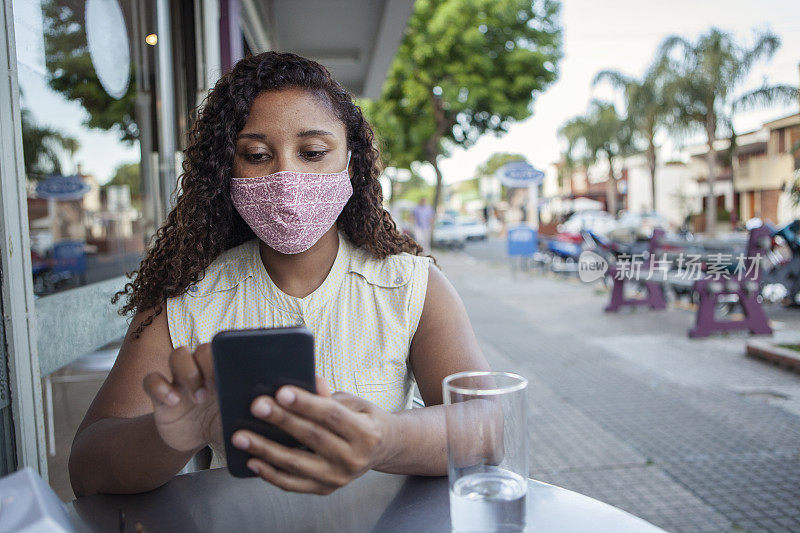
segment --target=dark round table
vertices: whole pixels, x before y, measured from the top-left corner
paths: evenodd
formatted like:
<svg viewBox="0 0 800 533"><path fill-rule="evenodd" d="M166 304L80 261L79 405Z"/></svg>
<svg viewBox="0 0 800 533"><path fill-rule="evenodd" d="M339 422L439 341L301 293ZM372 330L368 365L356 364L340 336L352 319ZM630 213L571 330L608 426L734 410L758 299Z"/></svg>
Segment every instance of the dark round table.
<svg viewBox="0 0 800 533"><path fill-rule="evenodd" d="M141 522L147 533L166 532L324 531L329 532L449 532L450 528L448 483L446 477L426 477L394 475L371 471L347 486L327 496L284 492L258 478L239 479L231 476L226 469L221 468L177 476L167 484L150 492L133 495L96 495L76 499L66 505L76 531L119 532L120 509L125 513L125 532L133 532L135 523ZM530 479L527 501L528 513L528 530L534 532L584 533L663 532L659 528L622 510L583 495Z"/></svg>

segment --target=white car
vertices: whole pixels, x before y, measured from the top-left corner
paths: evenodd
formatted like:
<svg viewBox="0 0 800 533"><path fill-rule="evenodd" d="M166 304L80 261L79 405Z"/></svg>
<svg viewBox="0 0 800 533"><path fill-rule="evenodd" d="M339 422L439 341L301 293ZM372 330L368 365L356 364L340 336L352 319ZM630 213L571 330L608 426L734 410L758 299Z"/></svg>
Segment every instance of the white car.
<svg viewBox="0 0 800 533"><path fill-rule="evenodd" d="M616 227L616 222L613 216L604 211L596 210L578 211L572 215L563 223L558 225L558 231L564 233L578 233L582 230L590 230L599 234L606 235Z"/></svg>
<svg viewBox="0 0 800 533"><path fill-rule="evenodd" d="M610 233L610 237L620 240L635 239L649 239L652 235L654 229L659 228L665 230L670 229L670 223L664 216L654 212L642 213L625 212L619 218L614 229Z"/></svg>
<svg viewBox="0 0 800 533"><path fill-rule="evenodd" d="M465 216L463 217L458 217L455 222L464 237L464 239L468 241L473 240L486 240L488 231L486 224L475 218Z"/></svg>
<svg viewBox="0 0 800 533"><path fill-rule="evenodd" d="M464 248L465 238L460 228L453 219L447 218L437 221L433 233L433 246L449 248Z"/></svg>

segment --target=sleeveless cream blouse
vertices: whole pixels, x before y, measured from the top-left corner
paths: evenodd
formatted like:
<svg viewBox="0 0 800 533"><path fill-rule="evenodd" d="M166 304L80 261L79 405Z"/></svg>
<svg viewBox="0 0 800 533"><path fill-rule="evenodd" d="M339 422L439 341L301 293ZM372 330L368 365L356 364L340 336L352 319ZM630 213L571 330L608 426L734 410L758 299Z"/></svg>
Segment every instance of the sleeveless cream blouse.
<svg viewBox="0 0 800 533"><path fill-rule="evenodd" d="M421 316L427 285L430 258L403 253L380 260L350 242L344 233L339 232L339 247L333 266L320 287L304 298L293 297L282 292L271 280L260 258L258 239L253 239L224 252L207 267L201 280L189 287L184 294L168 299L166 304L169 332L174 347L187 346L193 351L199 344L208 342L219 330L304 325L314 334L316 375L324 377L332 391L345 391L364 398L390 412L411 408L414 379L408 362L409 348ZM212 468L226 465L224 451L213 448Z"/></svg>

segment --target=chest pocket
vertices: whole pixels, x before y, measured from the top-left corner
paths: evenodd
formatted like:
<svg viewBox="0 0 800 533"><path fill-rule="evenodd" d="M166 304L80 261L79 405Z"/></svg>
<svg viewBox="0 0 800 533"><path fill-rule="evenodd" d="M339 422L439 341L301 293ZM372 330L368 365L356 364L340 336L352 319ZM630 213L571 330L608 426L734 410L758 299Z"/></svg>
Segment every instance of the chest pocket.
<svg viewBox="0 0 800 533"><path fill-rule="evenodd" d="M386 411L391 412L403 410L406 406L407 396L411 385L405 365L389 362L382 365L354 370L354 376L356 387L357 395L375 404Z"/></svg>

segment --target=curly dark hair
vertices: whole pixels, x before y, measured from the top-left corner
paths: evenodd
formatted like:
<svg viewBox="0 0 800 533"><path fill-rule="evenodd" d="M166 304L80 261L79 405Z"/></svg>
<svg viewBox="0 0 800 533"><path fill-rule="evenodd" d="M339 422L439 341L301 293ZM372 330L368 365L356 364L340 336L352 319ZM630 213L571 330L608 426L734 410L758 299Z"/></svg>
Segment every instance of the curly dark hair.
<svg viewBox="0 0 800 533"><path fill-rule="evenodd" d="M156 233L138 269L126 274L130 281L111 300L115 304L121 296L129 295L126 302L118 311L122 315L149 309L154 311L132 332L135 338L162 311L166 299L182 294L192 284L198 281L209 264L223 252L256 236L233 206L230 195L230 181L235 150L235 139L246 123L252 103L259 93L287 88L301 88L325 98L347 129L347 148L352 150L353 173L351 178L353 193L337 220L337 224L353 244L365 249L379 259L403 252L420 255L423 248L410 237L399 232L392 217L382 206L383 194L378 178L382 170L379 151L374 144L373 130L348 92L330 74L324 66L295 54L270 51L246 57L237 62L233 69L219 79L197 111L197 117L188 134L188 143L184 153L183 172L178 181L174 208Z"/></svg>

